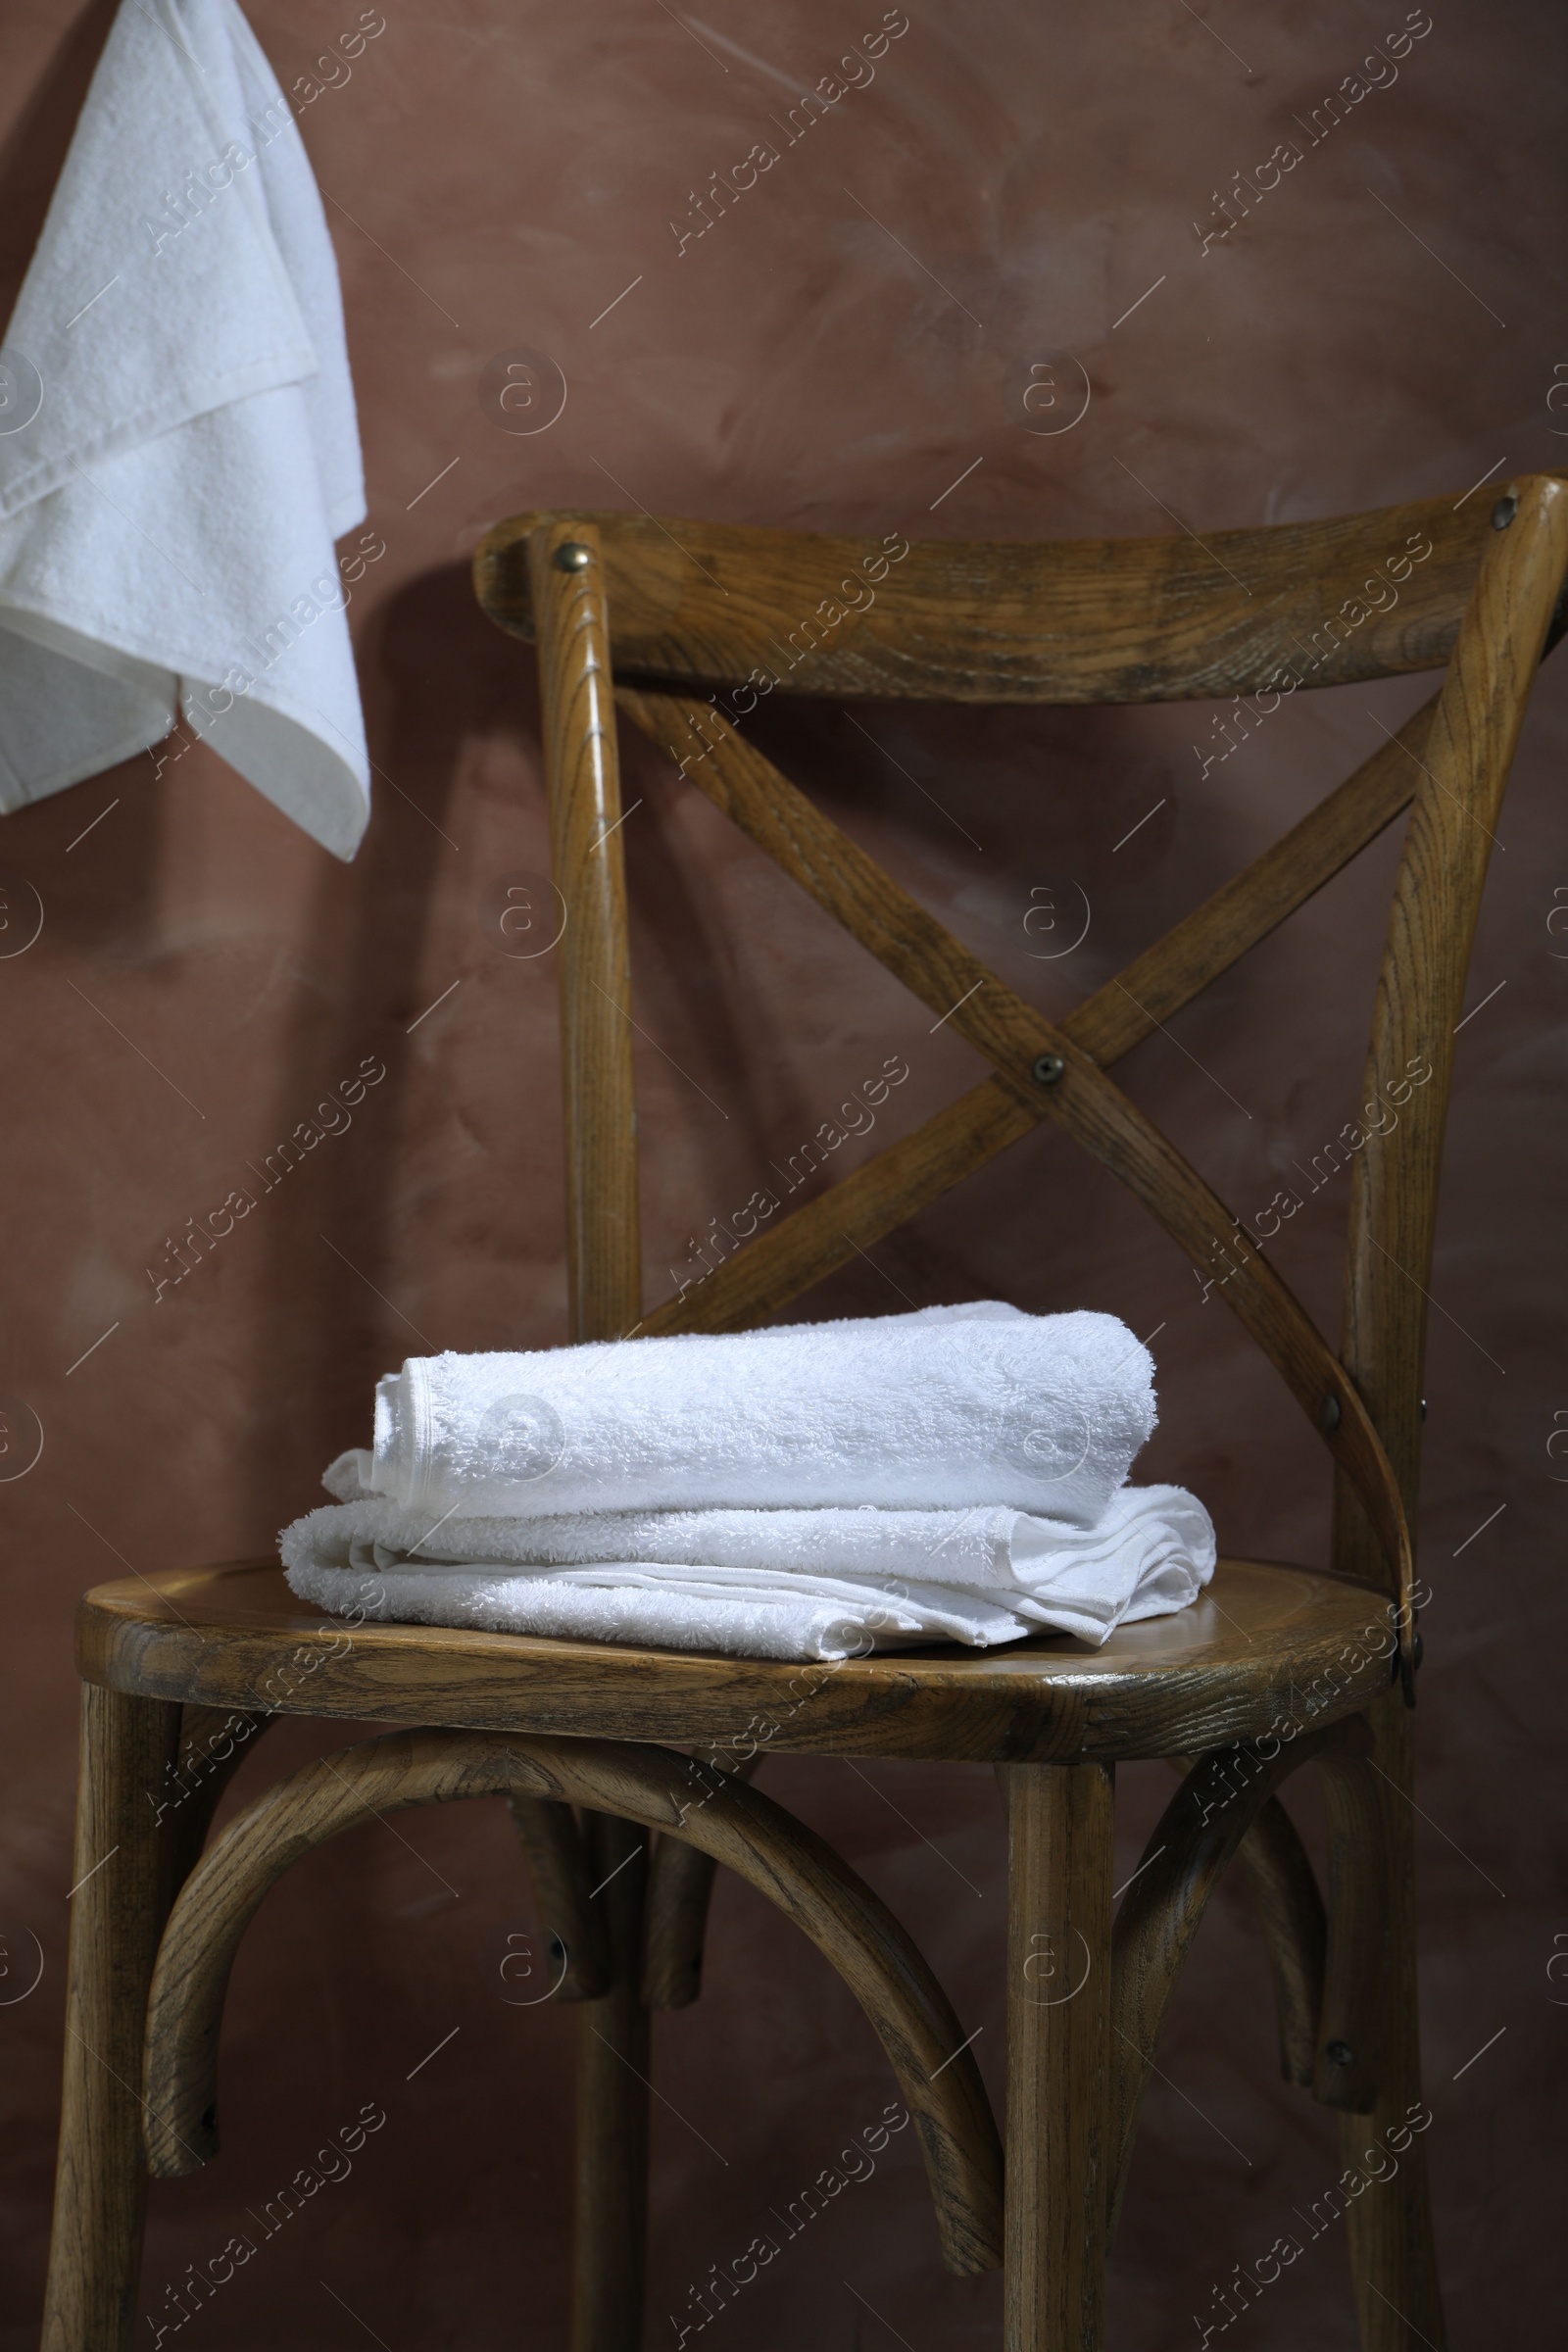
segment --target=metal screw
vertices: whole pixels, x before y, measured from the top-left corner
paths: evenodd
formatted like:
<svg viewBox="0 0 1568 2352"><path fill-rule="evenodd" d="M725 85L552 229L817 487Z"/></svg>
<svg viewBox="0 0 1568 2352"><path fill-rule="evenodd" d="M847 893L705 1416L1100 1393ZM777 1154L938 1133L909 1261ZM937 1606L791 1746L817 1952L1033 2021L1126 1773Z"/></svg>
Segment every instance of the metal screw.
<svg viewBox="0 0 1568 2352"><path fill-rule="evenodd" d="M1492 524L1494 530L1500 531L1508 528L1516 516L1519 502L1517 493L1511 490L1497 500L1492 514Z"/></svg>
<svg viewBox="0 0 1568 2352"><path fill-rule="evenodd" d="M583 543L567 541L561 544L555 552L554 563L556 567L568 572L580 572L589 567L593 559L592 550Z"/></svg>
<svg viewBox="0 0 1568 2352"><path fill-rule="evenodd" d="M1053 1051L1040 1055L1033 1064L1032 1075L1037 1082L1043 1085L1055 1084L1063 1075L1066 1067L1064 1057Z"/></svg>
<svg viewBox="0 0 1568 2352"><path fill-rule="evenodd" d="M1424 1422L1427 1417L1428 1409L1427 1400L1423 1397L1420 1401L1420 1419Z"/></svg>
<svg viewBox="0 0 1568 2352"><path fill-rule="evenodd" d="M1350 2046L1343 2040L1336 2039L1326 2044L1324 2054L1327 2063L1338 2068L1348 2068L1353 2062L1353 2052Z"/></svg>
<svg viewBox="0 0 1568 2352"><path fill-rule="evenodd" d="M1339 1427L1342 1419L1342 1409L1338 1397L1330 1396L1324 1403L1320 1418L1322 1429L1327 1433L1331 1433Z"/></svg>

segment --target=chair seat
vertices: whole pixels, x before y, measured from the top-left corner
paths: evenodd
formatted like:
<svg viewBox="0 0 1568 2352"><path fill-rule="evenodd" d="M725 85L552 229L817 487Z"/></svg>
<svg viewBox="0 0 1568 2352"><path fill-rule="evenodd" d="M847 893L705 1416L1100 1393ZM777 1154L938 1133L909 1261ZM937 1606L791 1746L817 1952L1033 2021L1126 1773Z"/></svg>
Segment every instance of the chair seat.
<svg viewBox="0 0 1568 2352"><path fill-rule="evenodd" d="M1223 1559L1200 1600L1180 1612L1123 1627L1099 1650L1067 1635L1044 1636L984 1652L955 1645L807 1664L386 1622L350 1627L293 1595L276 1561L236 1563L104 1584L85 1594L78 1610L77 1662L85 1680L167 1701L413 1725L484 1728L682 1744L719 1743L741 1757L754 1748L1000 1761L1171 1755L1329 1723L1388 1690L1394 1607L1386 1592L1348 1578L1268 1563Z"/></svg>

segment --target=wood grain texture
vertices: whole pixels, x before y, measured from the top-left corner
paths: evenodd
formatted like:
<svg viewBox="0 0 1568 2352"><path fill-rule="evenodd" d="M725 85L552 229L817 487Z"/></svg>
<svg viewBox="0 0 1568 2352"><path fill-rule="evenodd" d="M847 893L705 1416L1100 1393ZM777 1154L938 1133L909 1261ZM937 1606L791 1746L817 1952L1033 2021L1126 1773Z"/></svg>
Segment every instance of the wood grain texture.
<svg viewBox="0 0 1568 2352"><path fill-rule="evenodd" d="M1054 1117L1142 1198L1200 1266L1223 1249L1225 1295L1313 1416L1337 1406L1336 1576L1227 1562L1194 1610L1120 1633L1098 1654L1058 1638L985 1656L878 1657L816 1670L424 1628L343 1629L293 1602L271 1563L100 1590L79 1620L86 1705L78 1851L103 1849L74 1898L65 2107L46 2352L121 2352L130 2327L141 2214L137 2043L153 1940L173 1885L194 1859L224 1772L159 1816L176 1739L196 1755L229 1711L257 1721L291 1646L301 1712L476 1726L376 1741L365 1783L385 1804L504 1790L528 1806L559 1917L585 1899L554 1809L586 1803L612 1934L614 1981L584 2008L612 2022L585 2073L577 2352L632 2352L637 2341L647 2048L639 1855L650 1827L703 1854L670 1871L669 1981L694 1982L706 1879L718 1859L752 1878L836 1960L881 2032L920 2129L949 2261L979 2268L1001 2253L996 2132L958 2026L913 1947L841 1863L757 1792L728 1784L693 1811L687 1759L603 1742L603 1733L717 1742L760 1716L779 1749L1000 1759L1015 1837L1010 1962L1009 2352L1097 2343L1107 2179L1123 2174L1137 2088L1113 2062L1107 2002L1153 2026L1211 1873L1211 1838L1135 1886L1116 1959L1065 2004L1025 2002L1014 1963L1053 1903L1065 1939L1108 1933L1109 1762L1257 1739L1309 1689L1315 1739L1363 1708L1375 1749L1365 1760L1330 1732L1331 1905L1314 2052L1317 2094L1341 2106L1347 2163L1419 2115L1408 1716L1385 1684L1383 1636L1396 1617L1407 1696L1421 1355L1443 1123L1486 858L1534 669L1553 630L1568 551L1568 500L1552 476L1513 482L1509 527L1440 502L1272 531L1054 547L886 546L688 524L680 547L649 517L524 516L492 533L475 564L485 610L539 645L554 860L568 914L561 957L573 1338L755 1320L1040 1120ZM743 716L763 691L1020 702L1146 701L1334 683L1452 662L1442 696L1294 832L1054 1027L1040 1020L753 753L713 698L627 691L627 707L783 865L995 1064L995 1076L663 1317L641 1321L629 983L611 675L614 660L668 687L753 676L723 707ZM1265 934L1413 799L1368 1055L1374 1084L1424 1054L1434 1072L1394 1136L1356 1160L1342 1371L1247 1233L1102 1070ZM164 1945L172 1989L149 2037L150 2074L173 2100L145 2119L169 2171L199 2161L212 2143L210 2062L228 1949L262 1880L318 1838L334 1797L314 1783L289 1823L285 1782L196 1861ZM1420 2136L1389 2184L1351 2205L1348 2226L1365 2352L1444 2343ZM1247 1792L1255 1825L1241 1840L1263 1898L1291 2069L1317 1987L1310 1874ZM1059 1083L1035 1079L1041 1053L1062 1056Z"/></svg>
<svg viewBox="0 0 1568 2352"><path fill-rule="evenodd" d="M1328 1918L1315 1871L1292 1820L1277 1797L1267 1797L1255 1811L1242 1838L1237 1854L1248 1880L1264 1938L1275 1996L1282 2076L1296 2086L1311 2092L1315 2083L1324 1983ZM1185 1777L1197 1767L1197 1757L1171 1757L1172 1769Z"/></svg>
<svg viewBox="0 0 1568 2352"><path fill-rule="evenodd" d="M558 516L534 529L527 546L535 616L554 876L566 912L559 953L566 1178L569 1337L576 1342L616 1339L637 1325L642 1298L631 983L608 614L600 534L591 520ZM627 1924L624 1886L607 1901L609 1982L583 2011L579 2048L572 2352L635 2352L641 2333L647 2187L649 2022L637 1983L646 1837L640 1829L600 1825L593 1831L596 1853L624 1838L644 1856L621 1875L636 1876L637 1922Z"/></svg>
<svg viewBox="0 0 1568 2352"><path fill-rule="evenodd" d="M1391 1856L1383 1784L1370 1759L1371 1728L1357 1722L1365 1744L1353 1749L1340 1734L1318 1757L1329 1824L1328 1921L1323 1998L1314 2068L1314 2092L1322 2104L1363 2116L1375 2108L1387 2062L1395 1991L1389 1888Z"/></svg>
<svg viewBox="0 0 1568 2352"><path fill-rule="evenodd" d="M1437 702L1436 696L1297 826L1062 1019L1062 1031L1105 1067L1166 1021L1292 914L1402 811L1414 793L1419 758ZM765 1320L783 1305L887 1235L1046 1118L1041 1092L993 1075L737 1251L707 1279L646 1314L641 1329L649 1336L681 1331L735 1331Z"/></svg>
<svg viewBox="0 0 1568 2352"><path fill-rule="evenodd" d="M1050 1117L1122 1182L1219 1289L1219 1294L1279 1372L1312 1427L1353 1488L1384 1551L1389 1578L1408 1618L1413 1583L1412 1552L1401 1494L1359 1393L1255 1239L1182 1155L1063 1027L1049 1022L977 958L732 727L709 714L710 748L693 773L700 789L939 1017L998 1067L999 1075L1040 1097ZM616 699L652 733L670 728L679 713L702 710L688 699L621 691ZM1050 1083L1035 1076L1047 1060L1054 1073Z"/></svg>
<svg viewBox="0 0 1568 2352"><path fill-rule="evenodd" d="M1113 1062L1190 1002L1310 899L1408 807L1421 776L1420 762L1439 698L1433 697L1296 825L1067 1015L1061 1025L1079 1046L1104 1065Z"/></svg>
<svg viewBox="0 0 1568 2352"><path fill-rule="evenodd" d="M1120 1627L1099 1650L1059 1634L984 1651L934 1648L805 1665L389 1622L353 1629L295 1599L274 1561L123 1581L85 1595L78 1614L78 1664L86 1679L212 1704L253 1703L257 1689L287 1660L295 1712L328 1718L462 1726L712 1745L751 1734L765 1750L988 1760L1065 1760L1082 1755L1161 1757L1261 1736L1310 1689L1329 1718L1363 1707L1387 1688L1392 1601L1375 1587L1274 1565L1222 1559L1202 1595L1180 1613Z"/></svg>
<svg viewBox="0 0 1568 2352"><path fill-rule="evenodd" d="M224 1987L243 1931L270 1886L303 1854L374 1812L522 1789L537 1796L614 1816L595 1859L612 1869L627 1823L693 1841L758 1888L817 1945L855 1994L881 2039L920 2136L946 2260L957 2272L995 2266L1001 2259L1001 2148L981 2080L951 2006L921 1954L886 1907L824 1842L767 1797L731 1775L717 1775L703 1804L694 1804L690 1758L662 1749L609 1741L444 1732L386 1735L307 1765L268 1790L218 1838L180 1893L163 1939L148 2016L149 2148L160 2177L188 2172L213 2153L216 2053ZM642 1901L635 1891L626 1899L628 1922ZM634 1881L635 1862L611 1882Z"/></svg>
<svg viewBox="0 0 1568 2352"><path fill-rule="evenodd" d="M1313 1867L1290 1816L1276 1797L1265 1801L1243 1838L1239 1854L1262 1926L1276 2000L1282 2076L1299 2088L1312 2089L1315 2078L1319 2021L1322 2013L1327 1929L1325 1906Z"/></svg>
<svg viewBox="0 0 1568 2352"><path fill-rule="evenodd" d="M632 1820L590 1809L584 1817L592 1904L601 1916L610 1982L603 1996L588 2002L581 2012L576 2092L576 2190L573 2232L571 2352L640 2352L646 2257L651 2071L651 2018L639 1984L648 1844L648 1830Z"/></svg>
<svg viewBox="0 0 1568 2352"><path fill-rule="evenodd" d="M870 1161L750 1241L700 1283L648 1311L642 1326L647 1337L690 1331L730 1332L766 1322L791 1300L888 1234L1003 1150L1033 1130L1045 1116L1043 1102L1007 1080L992 1076L944 1108L910 1135L885 1148Z"/></svg>
<svg viewBox="0 0 1568 2352"><path fill-rule="evenodd" d="M750 692L1000 703L1138 703L1266 691L1290 678L1311 687L1442 666L1452 647L1488 520L1485 501L1454 514L1451 500L1436 498L1352 516L1209 534L1030 543L873 540L601 512L593 519L604 541L617 669L676 681L751 681ZM525 547L534 530L583 519L531 514L496 525L475 554L474 579L479 605L500 627L526 639L535 626Z"/></svg>
<svg viewBox="0 0 1568 2352"><path fill-rule="evenodd" d="M172 1828L172 1892L177 1890L200 1854L217 1808L229 1782L274 1719L270 1713L224 1708L212 1709L188 1705L183 1708L176 1756L167 1774L161 1800Z"/></svg>
<svg viewBox="0 0 1568 2352"><path fill-rule="evenodd" d="M1112 2230L1125 2189L1138 2115L1153 2065L1155 2046L1178 1978L1215 1887L1261 1809L1286 1778L1307 1760L1364 1756L1371 1746L1371 1732L1356 1716L1324 1726L1303 1723L1298 1709L1295 1737L1218 1749L1199 1759L1151 1834L1139 1872L1130 1884L1116 1923L1111 1991L1109 2195ZM1348 1926L1365 1926L1366 1911L1358 1902ZM1347 1955L1341 1959L1348 1990L1351 1974Z"/></svg>
<svg viewBox="0 0 1568 2352"><path fill-rule="evenodd" d="M1560 482L1535 475L1505 486L1518 505L1510 527L1490 533L1426 751L1391 913L1368 1056L1369 1071L1402 1069L1411 1054L1424 1053L1436 1073L1375 1154L1363 1153L1352 1180L1343 1353L1379 1426L1402 1489L1413 1500L1419 1479L1421 1392L1440 1159L1455 1047L1481 893L1523 712L1568 563L1568 502ZM1410 2352L1446 2341L1426 2173L1426 2138L1409 2141L1393 2182L1353 2202L1347 2220L1364 2352ZM1412 1753L1409 1733L1385 1706L1374 1711L1388 1840L1390 1900L1386 1967L1390 2021L1380 2094L1370 2114L1342 2125L1342 2153L1348 2166L1422 2113L1413 1901ZM1336 1494L1335 1561L1359 1573L1372 1574L1371 1545L1355 1498L1340 1489Z"/></svg>
<svg viewBox="0 0 1568 2352"><path fill-rule="evenodd" d="M1369 1711L1384 1815L1383 1838L1387 1859L1384 1937L1386 2041L1378 2096L1369 2114L1342 2113L1340 2120L1340 2161L1359 2178L1388 2172L1389 2149L1396 2151L1397 2174L1352 2200L1345 2219L1363 2352L1444 2352L1446 2336L1429 2184L1429 2129L1433 2116L1422 2090L1417 1972L1413 1779L1414 1718L1393 1691Z"/></svg>
<svg viewBox="0 0 1568 2352"><path fill-rule="evenodd" d="M148 1987L170 1899L172 1831L157 1816L179 1737L180 1711L170 1704L88 1686L84 1689L67 1993L63 2108L41 2352L126 2352L134 2342L146 2188L141 2084L141 2045Z"/></svg>
<svg viewBox="0 0 1568 2352"><path fill-rule="evenodd" d="M594 1907L592 1896L598 1874L592 1875L582 1833L570 1808L513 1788L508 1797L509 1816L528 1863L535 1898L550 1944L549 1966L552 1983L560 1976L556 1997L567 2003L600 1998L611 1986L612 1971L602 1915Z"/></svg>
<svg viewBox="0 0 1568 2352"><path fill-rule="evenodd" d="M1422 1054L1435 1074L1403 1106L1399 1128L1356 1158L1351 1187L1343 1355L1381 1433L1407 1503L1413 1511L1419 1477L1421 1379L1441 1159L1454 1054L1482 891L1523 714L1568 565L1568 488L1549 476L1526 476L1506 486L1518 509L1508 529L1488 530L1473 593L1425 750L1391 911L1366 1065L1369 1083L1405 1069ZM1335 1560L1355 1574L1373 1573L1355 1498L1340 1494Z"/></svg>
<svg viewBox="0 0 1568 2352"><path fill-rule="evenodd" d="M630 965L626 919L618 764L600 543L594 524L566 517L542 524L528 542L538 652L554 878L565 905L565 926L558 949L565 1138L570 1338L575 1342L617 1338L638 1320L641 1285ZM584 568L563 568L560 558L586 551Z"/></svg>
<svg viewBox="0 0 1568 2352"><path fill-rule="evenodd" d="M1419 1484L1422 1378L1440 1163L1454 1054L1481 894L1523 712L1568 568L1568 499L1559 480L1540 475L1515 478L1501 495L1516 502L1512 523L1489 533L1425 753L1390 917L1368 1054L1369 1073L1400 1069L1422 1053L1435 1072L1376 1152L1360 1153L1352 1180L1342 1355L1368 1403L1411 1510ZM1446 2342L1428 2188L1426 2138L1409 2139L1393 2182L1353 2202L1347 2220L1363 2352L1412 2352ZM1369 2116L1342 2123L1342 2153L1348 2166L1422 2113L1413 1883L1413 1754L1409 1732L1385 1704L1373 1711L1390 1862L1386 1959L1389 2028L1378 2098ZM1333 1557L1339 1566L1364 1577L1382 1573L1356 1497L1337 1481Z"/></svg>
<svg viewBox="0 0 1568 2352"><path fill-rule="evenodd" d="M717 1865L713 1856L680 1839L660 1838L651 1862L643 1961L643 1994L652 2009L673 2009L690 2005L699 1996L710 1903ZM710 1758L708 1769L731 1772L749 1783L762 1764L761 1750L733 1765ZM704 1787L695 1787L692 1801L703 1802Z"/></svg>
<svg viewBox="0 0 1568 2352"><path fill-rule="evenodd" d="M1110 2124L1108 2101L1111 2026L1111 1901L1114 1826L1113 1766L1000 1766L1008 1838L1005 2352L1099 2352L1102 2343Z"/></svg>

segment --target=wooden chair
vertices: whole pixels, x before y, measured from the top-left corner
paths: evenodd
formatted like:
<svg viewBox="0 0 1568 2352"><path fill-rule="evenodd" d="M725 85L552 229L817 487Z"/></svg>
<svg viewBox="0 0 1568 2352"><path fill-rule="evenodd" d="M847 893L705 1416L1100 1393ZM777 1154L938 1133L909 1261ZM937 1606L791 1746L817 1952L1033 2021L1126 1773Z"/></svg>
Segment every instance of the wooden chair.
<svg viewBox="0 0 1568 2352"><path fill-rule="evenodd" d="M1194 537L1033 545L882 543L612 514L526 514L492 531L475 561L483 610L539 651L556 875L568 913L560 948L573 1340L743 1326L765 1318L1042 1119L1061 1124L1162 1220L1276 1365L1335 1461L1337 1509L1330 1570L1225 1561L1198 1605L1119 1633L1099 1652L1059 1636L984 1653L873 1654L819 1668L327 1618L292 1600L273 1562L112 1584L86 1595L78 1634L84 1708L61 2156L44 2343L50 2352L109 2352L131 2343L145 2176L189 2173L216 2152L215 2042L230 1960L256 1904L294 1858L376 1809L506 1793L561 1953L562 1996L582 2001L574 2352L633 2352L639 2340L650 2005L694 1997L710 1881L721 1861L773 1899L835 1963L880 2034L922 2143L945 2258L959 2271L1005 2265L1005 2352L1087 2352L1102 2341L1103 2263L1162 2013L1218 1874L1239 1851L1262 1905L1287 2076L1341 2113L1345 2164L1380 2143L1403 2149L1396 2176L1351 2203L1346 2222L1366 2352L1443 2345L1419 2111L1409 1787L1417 1641L1412 1557L1426 1294L1454 1031L1497 805L1568 564L1568 491L1534 475L1488 502L1423 502L1348 519ZM1447 665L1441 693L1285 838L1055 1025L1040 1016L933 920L751 746L743 722L765 691L1014 703L1138 702L1283 692ZM679 1301L646 1313L641 1295L627 953L615 706L993 1067L984 1083L819 1199L770 1226ZM1354 1157L1344 1336L1336 1356L1284 1285L1263 1247L1110 1080L1109 1066L1282 921L1408 807L1367 1062L1368 1089L1409 1087L1397 1128ZM731 1767L752 1748L995 1761L1009 1836L1006 2159L961 2024L909 1937L830 1848ZM292 1773L200 1850L230 1748L279 1712L408 1726ZM1143 1756L1189 1765L1112 1923L1113 1767ZM1274 1791L1308 1757L1324 1772L1332 1840L1327 1902ZM596 1886L657 1831L651 1865Z"/></svg>

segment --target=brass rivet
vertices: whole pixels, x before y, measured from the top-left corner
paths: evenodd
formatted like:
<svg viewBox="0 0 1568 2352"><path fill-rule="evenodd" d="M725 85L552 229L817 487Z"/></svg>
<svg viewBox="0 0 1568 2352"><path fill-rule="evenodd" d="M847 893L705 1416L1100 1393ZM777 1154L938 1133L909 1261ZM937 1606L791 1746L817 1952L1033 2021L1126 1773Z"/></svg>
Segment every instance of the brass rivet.
<svg viewBox="0 0 1568 2352"><path fill-rule="evenodd" d="M593 559L592 550L583 543L567 541L563 543L557 548L554 558L555 566L566 572L579 572L588 568Z"/></svg>
<svg viewBox="0 0 1568 2352"><path fill-rule="evenodd" d="M1053 1051L1040 1055L1033 1064L1032 1075L1037 1082L1044 1085L1054 1084L1063 1076L1066 1066L1064 1057Z"/></svg>
<svg viewBox="0 0 1568 2352"><path fill-rule="evenodd" d="M1342 1409L1338 1397L1330 1396L1324 1403L1320 1418L1321 1426L1325 1433L1331 1433L1339 1427L1342 1419Z"/></svg>
<svg viewBox="0 0 1568 2352"><path fill-rule="evenodd" d="M1492 514L1492 527L1500 532L1510 526L1516 515L1519 502L1517 493L1511 490L1497 500Z"/></svg>

